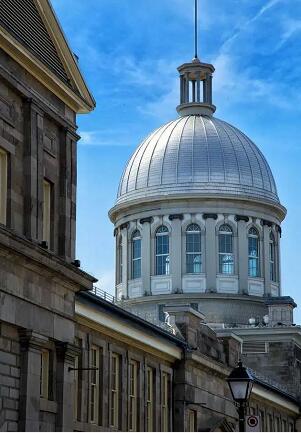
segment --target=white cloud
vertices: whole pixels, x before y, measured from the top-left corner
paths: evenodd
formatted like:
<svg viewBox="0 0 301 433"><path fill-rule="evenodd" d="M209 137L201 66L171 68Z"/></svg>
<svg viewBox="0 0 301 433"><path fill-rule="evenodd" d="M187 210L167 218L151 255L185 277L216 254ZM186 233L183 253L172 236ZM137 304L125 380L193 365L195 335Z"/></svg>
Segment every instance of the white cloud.
<svg viewBox="0 0 301 433"><path fill-rule="evenodd" d="M232 42L233 42L245 31L268 11L275 6L281 2L283 0L270 0L266 5L262 6L258 12L251 18L244 22L239 24L239 25L234 31L234 32L223 44L220 51L223 52L225 51L232 46Z"/></svg>
<svg viewBox="0 0 301 433"><path fill-rule="evenodd" d="M93 130L89 131L87 130L85 131L80 131L79 134L81 137L79 144L83 146L106 146L110 147L115 146L129 146L133 143L130 137L128 137L125 131L101 130Z"/></svg>
<svg viewBox="0 0 301 433"><path fill-rule="evenodd" d="M284 19L283 25L284 31L281 37L281 39L278 45L277 44L277 49L279 49L291 38L301 31L301 20L290 19L286 19L285 21Z"/></svg>

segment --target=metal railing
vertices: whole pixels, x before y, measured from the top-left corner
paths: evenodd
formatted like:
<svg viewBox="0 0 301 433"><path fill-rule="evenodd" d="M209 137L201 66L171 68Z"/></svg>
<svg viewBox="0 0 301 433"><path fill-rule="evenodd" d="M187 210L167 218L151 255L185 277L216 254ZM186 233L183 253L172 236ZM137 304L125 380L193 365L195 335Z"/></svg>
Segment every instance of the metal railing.
<svg viewBox="0 0 301 433"><path fill-rule="evenodd" d="M90 293L92 293L97 296L111 303L116 304L116 297L98 287L94 286Z"/></svg>
<svg viewBox="0 0 301 433"><path fill-rule="evenodd" d="M94 286L90 292L99 297L115 305L124 310L129 312L143 320L152 324L174 335L176 334L174 327L165 322L160 321L157 317L155 317L150 313L143 312L137 311L133 311L132 308L126 306L122 301L122 300L118 302L116 297L98 287Z"/></svg>

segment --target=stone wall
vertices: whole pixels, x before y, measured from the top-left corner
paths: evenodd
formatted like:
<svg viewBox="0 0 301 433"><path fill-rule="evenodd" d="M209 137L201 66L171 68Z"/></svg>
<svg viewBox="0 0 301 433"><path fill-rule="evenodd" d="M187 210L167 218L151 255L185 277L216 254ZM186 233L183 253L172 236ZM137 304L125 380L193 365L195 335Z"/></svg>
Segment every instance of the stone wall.
<svg viewBox="0 0 301 433"><path fill-rule="evenodd" d="M0 431L18 431L19 407L20 383L20 348L18 331L16 327L4 323L0 323Z"/></svg>

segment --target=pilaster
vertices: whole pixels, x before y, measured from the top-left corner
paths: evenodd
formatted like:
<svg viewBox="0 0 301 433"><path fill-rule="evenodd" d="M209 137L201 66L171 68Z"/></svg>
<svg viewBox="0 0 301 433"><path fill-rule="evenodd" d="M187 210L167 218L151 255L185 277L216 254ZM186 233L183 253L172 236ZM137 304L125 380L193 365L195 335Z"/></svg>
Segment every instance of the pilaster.
<svg viewBox="0 0 301 433"><path fill-rule="evenodd" d="M123 263L122 270L122 278L123 292L127 298L129 296L128 289L128 283L129 271L128 266L129 268L128 257L128 226L126 225L121 228L122 244L122 265Z"/></svg>
<svg viewBox="0 0 301 433"><path fill-rule="evenodd" d="M66 343L57 343L56 350L57 356L56 397L58 410L56 420L56 431L73 431L74 427L73 425L74 421L74 372L70 369L74 369L74 362L75 358L80 352L79 348L73 345Z"/></svg>
<svg viewBox="0 0 301 433"><path fill-rule="evenodd" d="M205 225L206 229L205 240L205 246L206 268L206 278L207 276L206 291L209 292L217 292L216 286L217 264L216 238L216 231L215 231L217 215L213 214L209 214L204 216L206 221Z"/></svg>
<svg viewBox="0 0 301 433"><path fill-rule="evenodd" d="M237 254L238 259L237 261L238 265L239 285L239 293L244 294L248 294L248 239L246 231L246 220L238 219L237 225L238 229L238 256Z"/></svg>
<svg viewBox="0 0 301 433"><path fill-rule="evenodd" d="M270 254L269 250L270 238L270 229L268 224L264 223L263 230L263 265L264 287L264 294L270 296L271 294L271 289L270 270L270 262L269 258Z"/></svg>
<svg viewBox="0 0 301 433"><path fill-rule="evenodd" d="M151 295L151 258L150 254L151 248L151 227L150 220L148 221L144 220L142 227L142 238L141 242L142 250L142 261L141 266L142 276L141 274L142 280L142 284L143 294L147 294ZM142 221L139 222L142 224Z"/></svg>
<svg viewBox="0 0 301 433"><path fill-rule="evenodd" d="M171 234L170 257L170 270L172 277L172 292L174 293L182 291L182 248L181 219L183 219L183 215L176 215L168 217L171 221Z"/></svg>
<svg viewBox="0 0 301 433"><path fill-rule="evenodd" d="M19 430L22 431L39 431L40 413L40 384L41 362L41 350L49 340L47 338L31 331L22 331L20 334L21 356L21 369L20 392L20 407Z"/></svg>
<svg viewBox="0 0 301 433"><path fill-rule="evenodd" d="M42 227L43 185L43 113L32 99L27 99L24 104L24 118L25 122L24 141L24 233L27 238L34 240L42 240Z"/></svg>

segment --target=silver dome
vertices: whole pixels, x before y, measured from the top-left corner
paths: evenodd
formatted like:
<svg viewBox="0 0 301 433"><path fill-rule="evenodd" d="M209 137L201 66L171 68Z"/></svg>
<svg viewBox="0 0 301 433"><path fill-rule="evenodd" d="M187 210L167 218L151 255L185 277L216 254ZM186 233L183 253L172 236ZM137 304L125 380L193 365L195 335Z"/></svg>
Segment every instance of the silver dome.
<svg viewBox="0 0 301 433"><path fill-rule="evenodd" d="M220 195L265 200L279 203L275 182L270 168L264 156L253 142L244 134L236 128L223 121L211 116L189 115L170 122L156 130L147 138L140 145L129 160L120 182L116 205L138 199L165 196L170 195L174 196L186 194L205 196Z"/></svg>

